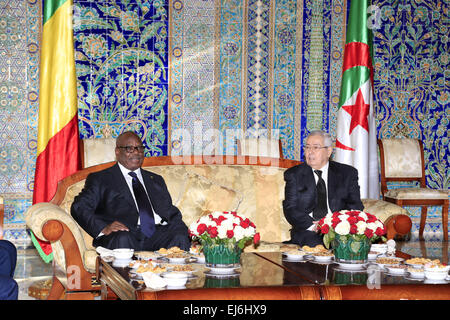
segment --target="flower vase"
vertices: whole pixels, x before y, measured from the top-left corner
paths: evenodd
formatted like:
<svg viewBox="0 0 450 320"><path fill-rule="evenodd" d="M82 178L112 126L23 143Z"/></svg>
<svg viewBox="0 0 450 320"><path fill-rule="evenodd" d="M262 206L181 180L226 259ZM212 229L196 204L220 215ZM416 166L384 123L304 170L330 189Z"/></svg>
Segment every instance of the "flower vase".
<svg viewBox="0 0 450 320"><path fill-rule="evenodd" d="M206 267L210 268L213 273L234 273L234 269L240 266L240 257L243 250L236 246L229 246L222 244L217 244L213 245L209 244L203 244L203 251L205 258Z"/></svg>
<svg viewBox="0 0 450 320"><path fill-rule="evenodd" d="M238 277L225 277L214 275L206 275L205 278L204 288L222 288L239 287L240 285L240 278Z"/></svg>
<svg viewBox="0 0 450 320"><path fill-rule="evenodd" d="M368 254L370 250L370 242L368 238L364 237L360 239L350 236L342 236L336 235L335 239L331 243L333 249L336 262L344 264L363 264L367 263L368 259Z"/></svg>

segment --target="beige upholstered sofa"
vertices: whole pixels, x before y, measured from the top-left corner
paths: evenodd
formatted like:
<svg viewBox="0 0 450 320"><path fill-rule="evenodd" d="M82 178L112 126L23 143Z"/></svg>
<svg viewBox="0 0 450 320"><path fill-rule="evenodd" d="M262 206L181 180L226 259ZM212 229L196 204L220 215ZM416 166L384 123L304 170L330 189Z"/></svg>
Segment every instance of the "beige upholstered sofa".
<svg viewBox="0 0 450 320"><path fill-rule="evenodd" d="M288 240L290 226L283 214L282 203L284 196L284 181L283 174L286 169L300 163L292 160L271 158L262 158L242 156L198 157L190 156L182 158L158 157L145 159L143 167L163 176L166 182L174 204L179 208L183 215L183 219L188 226L206 212L213 211L236 211L252 220L260 233L262 241L259 247L248 246L245 250L274 251L279 250L282 241ZM72 296L78 299L86 297L86 291L90 288L66 290L70 284L70 272L66 271L72 266L79 264L86 286L90 287L90 281L95 272L97 254L92 245L92 238L80 228L70 215L70 207L73 200L83 187L86 176L91 172L97 171L113 165L115 161L86 168L59 182L57 193L51 202L33 205L26 213L26 223L38 238L51 240L55 263L55 274L53 287L49 298L59 298L65 294L66 298ZM377 200L363 200L367 211L375 214L390 224L388 236L392 238L396 233L408 233L411 226L406 211L398 206ZM397 230L395 221L401 218L408 220L410 225Z"/></svg>

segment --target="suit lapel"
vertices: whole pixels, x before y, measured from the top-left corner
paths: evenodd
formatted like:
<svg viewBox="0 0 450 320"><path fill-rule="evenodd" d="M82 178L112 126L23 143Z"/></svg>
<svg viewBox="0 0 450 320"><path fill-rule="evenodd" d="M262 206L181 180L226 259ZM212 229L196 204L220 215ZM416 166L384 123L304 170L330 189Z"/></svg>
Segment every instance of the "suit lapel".
<svg viewBox="0 0 450 320"><path fill-rule="evenodd" d="M157 189L155 186L155 183L153 179L154 177L152 173L141 168L141 171L145 186L152 206L155 213L162 217L155 206L156 200L158 194Z"/></svg>
<svg viewBox="0 0 450 320"><path fill-rule="evenodd" d="M130 206L136 208L136 212L137 211L136 204L132 195L129 187L117 163L116 165L112 167L111 178L112 182L112 186L118 190L130 204Z"/></svg>
<svg viewBox="0 0 450 320"><path fill-rule="evenodd" d="M328 190L327 189L328 196L328 200L331 212L332 211L333 212L336 207L335 203L336 197L336 193L338 189L339 178L339 174L336 170L336 168L333 161L329 161L328 178L328 184L327 182Z"/></svg>

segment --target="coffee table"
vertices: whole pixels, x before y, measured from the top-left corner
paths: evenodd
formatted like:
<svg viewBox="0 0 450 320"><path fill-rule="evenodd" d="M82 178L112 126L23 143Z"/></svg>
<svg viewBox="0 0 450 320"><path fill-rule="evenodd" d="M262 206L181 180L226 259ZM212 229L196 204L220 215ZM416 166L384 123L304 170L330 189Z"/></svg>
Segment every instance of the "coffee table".
<svg viewBox="0 0 450 320"><path fill-rule="evenodd" d="M130 278L129 268L113 267L111 262L107 262L99 257L97 261L97 277L100 281L102 288L102 299L145 300L294 300L339 300L343 299L358 300L376 300L419 299L446 300L450 299L450 282L434 283L406 278L402 276L390 275L371 265L362 270L347 270L334 263L318 263L311 261L288 261L280 252L267 252L263 253L247 252L241 255L241 267L232 276L214 275L203 264L193 264L195 270L192 277L184 288L156 290L146 288L142 281L137 281Z"/></svg>

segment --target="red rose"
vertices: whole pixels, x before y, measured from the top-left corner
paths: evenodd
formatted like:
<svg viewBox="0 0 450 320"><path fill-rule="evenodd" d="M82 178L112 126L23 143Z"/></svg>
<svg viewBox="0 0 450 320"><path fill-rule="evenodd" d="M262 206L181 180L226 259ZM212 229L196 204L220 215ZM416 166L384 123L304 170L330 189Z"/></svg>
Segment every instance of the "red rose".
<svg viewBox="0 0 450 320"><path fill-rule="evenodd" d="M331 222L332 222L332 228L335 229L336 227L341 221L338 217L334 217Z"/></svg>
<svg viewBox="0 0 450 320"><path fill-rule="evenodd" d="M323 234L327 234L329 231L329 225L327 224L325 224L320 227L320 232Z"/></svg>
<svg viewBox="0 0 450 320"><path fill-rule="evenodd" d="M213 238L217 237L218 234L217 227L208 227L208 234L209 234L211 238Z"/></svg>
<svg viewBox="0 0 450 320"><path fill-rule="evenodd" d="M257 233L254 235L253 242L254 240L254 244L258 244L260 240L260 235L261 234Z"/></svg>
<svg viewBox="0 0 450 320"><path fill-rule="evenodd" d="M220 216L216 219L216 223L219 227L220 226L222 221L226 220L226 219L225 217L221 215L222 216Z"/></svg>
<svg viewBox="0 0 450 320"><path fill-rule="evenodd" d="M335 218L339 216L340 214L340 213L338 210L336 213L335 211L332 215L332 218Z"/></svg>
<svg viewBox="0 0 450 320"><path fill-rule="evenodd" d="M249 227L250 223L249 219L247 217L245 220L241 220L240 226L245 229Z"/></svg>
<svg viewBox="0 0 450 320"><path fill-rule="evenodd" d="M207 229L206 225L202 223L203 224L199 224L197 228L197 231L199 235L203 234Z"/></svg>
<svg viewBox="0 0 450 320"><path fill-rule="evenodd" d="M350 234L356 234L357 232L357 228L356 224L351 224L350 227Z"/></svg>
<svg viewBox="0 0 450 320"><path fill-rule="evenodd" d="M350 216L347 220L351 225L355 225L358 221L358 219L354 216Z"/></svg>
<svg viewBox="0 0 450 320"><path fill-rule="evenodd" d="M227 237L231 239L231 237L232 239L234 235L234 231L232 230L227 230Z"/></svg>
<svg viewBox="0 0 450 320"><path fill-rule="evenodd" d="M384 229L383 229L379 227L378 227L375 232L375 233L377 236L381 236L385 234L385 233Z"/></svg>
<svg viewBox="0 0 450 320"><path fill-rule="evenodd" d="M369 213L366 213L366 214L368 218L367 223L372 223L376 221L377 221L377 220L376 216L373 215Z"/></svg>
<svg viewBox="0 0 450 320"><path fill-rule="evenodd" d="M367 228L364 233L367 238L371 239L373 237L373 233L372 229Z"/></svg>

